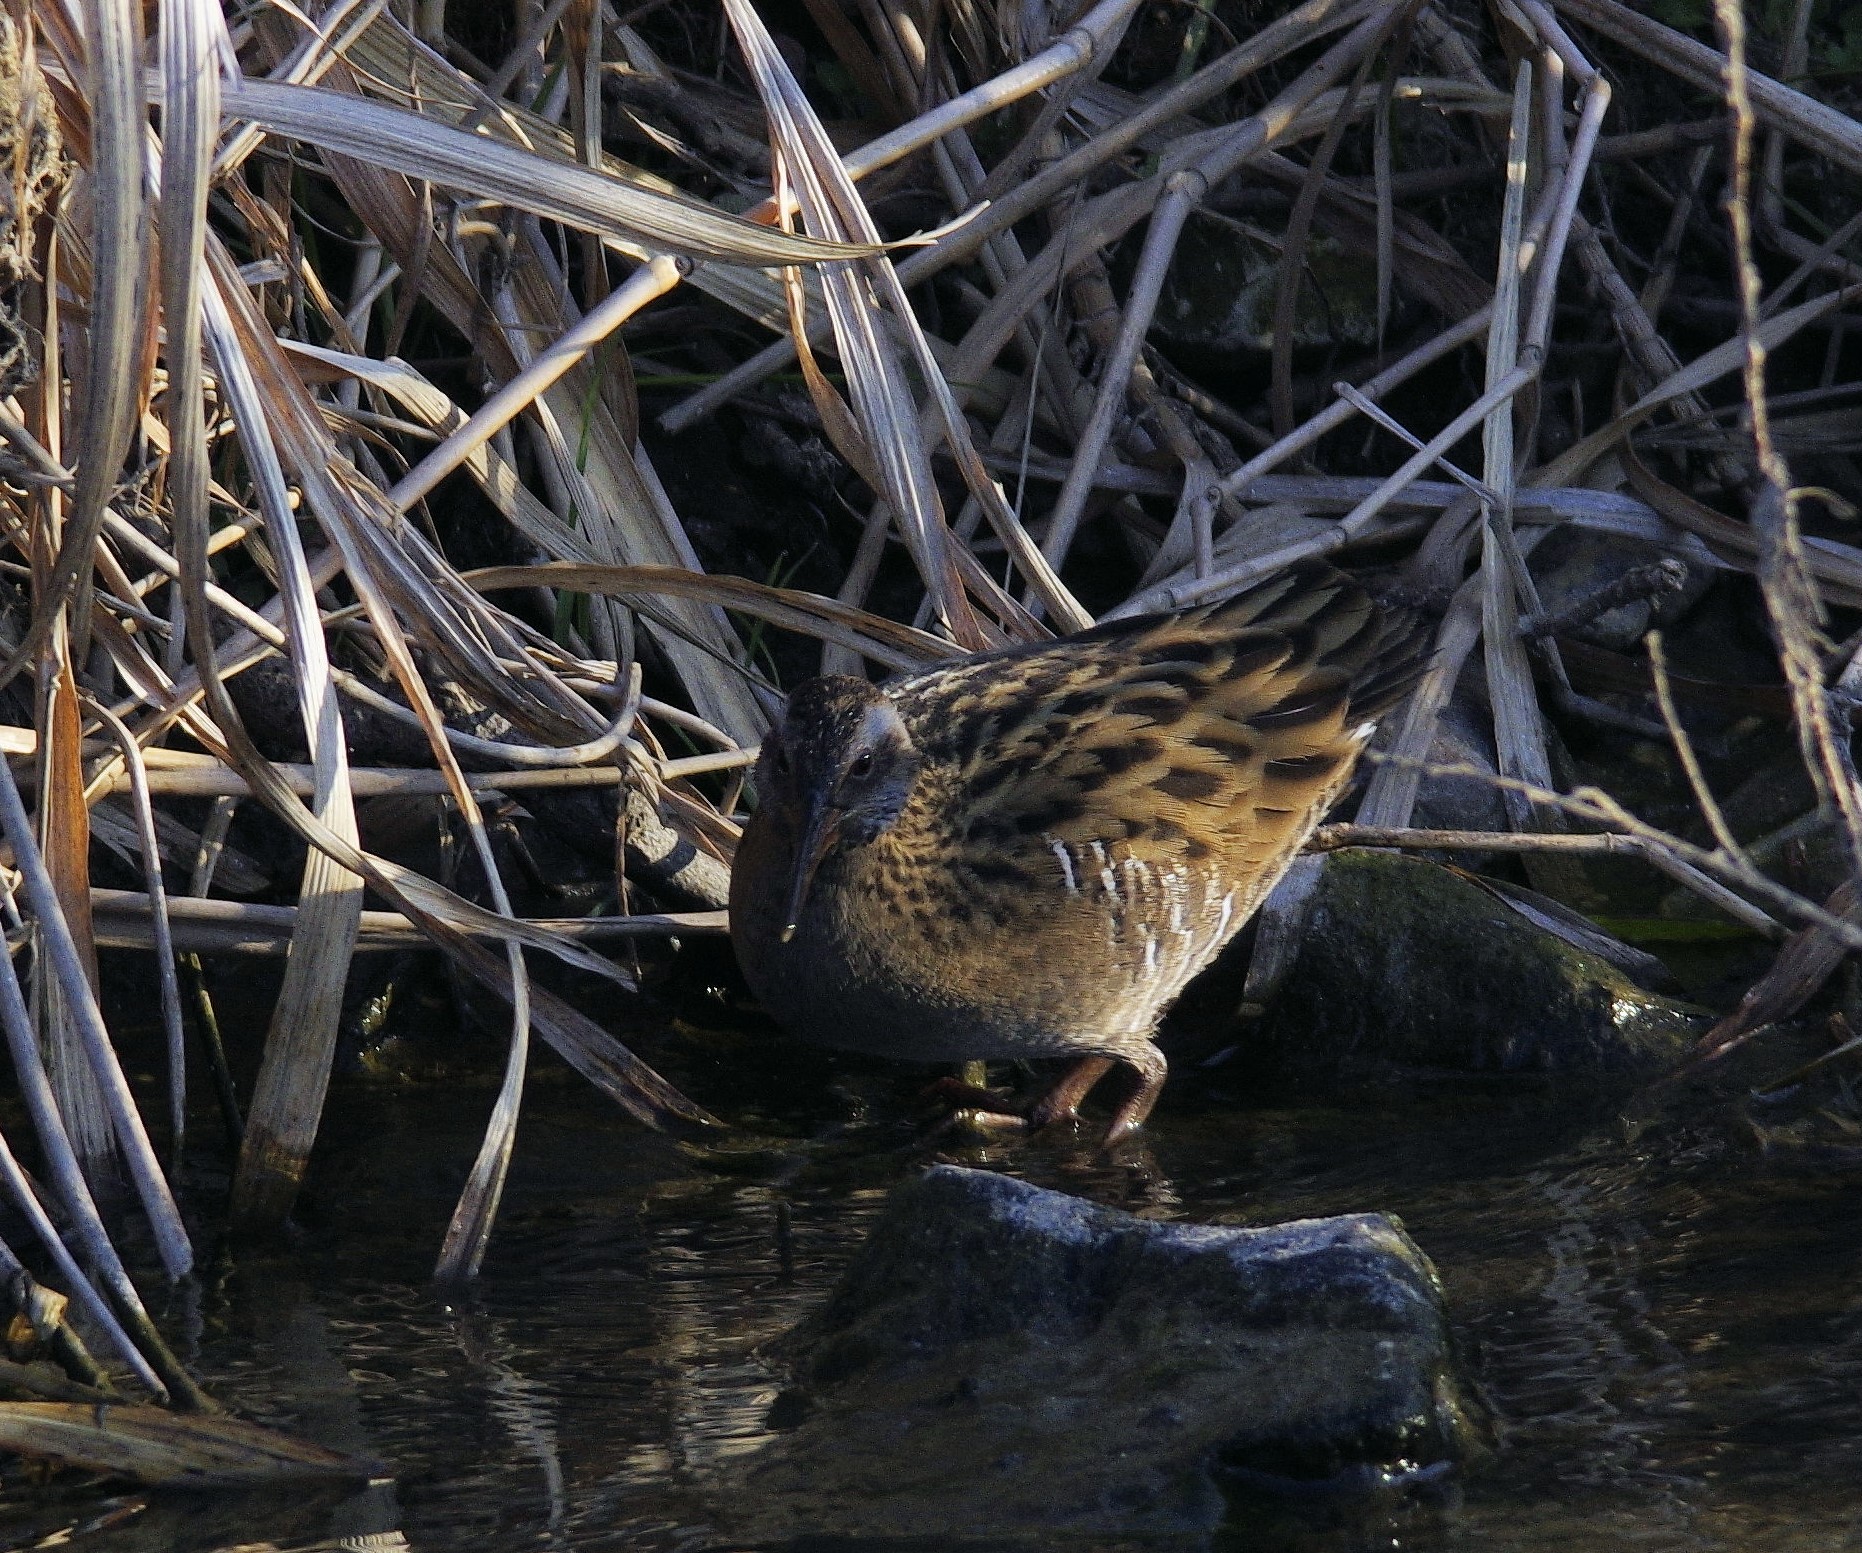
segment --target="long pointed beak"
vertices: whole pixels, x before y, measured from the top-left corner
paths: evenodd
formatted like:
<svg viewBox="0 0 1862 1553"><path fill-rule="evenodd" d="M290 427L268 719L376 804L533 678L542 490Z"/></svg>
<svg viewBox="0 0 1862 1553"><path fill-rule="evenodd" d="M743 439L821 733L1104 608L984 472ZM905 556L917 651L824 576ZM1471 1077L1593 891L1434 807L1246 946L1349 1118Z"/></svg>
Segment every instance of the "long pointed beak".
<svg viewBox="0 0 1862 1553"><path fill-rule="evenodd" d="M782 943L788 943L794 936L810 888L821 861L839 838L841 813L824 799L810 804L795 853L794 869L779 938Z"/></svg>

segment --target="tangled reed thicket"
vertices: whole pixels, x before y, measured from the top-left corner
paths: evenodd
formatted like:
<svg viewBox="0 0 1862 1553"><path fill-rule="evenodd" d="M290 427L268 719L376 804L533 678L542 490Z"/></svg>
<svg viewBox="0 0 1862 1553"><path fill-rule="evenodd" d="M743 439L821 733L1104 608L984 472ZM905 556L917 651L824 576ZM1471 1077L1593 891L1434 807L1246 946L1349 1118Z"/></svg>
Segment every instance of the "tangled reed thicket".
<svg viewBox="0 0 1862 1553"><path fill-rule="evenodd" d="M358 949L424 941L512 1009L506 1079L439 1260L446 1278L478 1268L509 1161L532 1033L647 1123L705 1128L710 1119L579 1008L530 980L527 949L627 986L618 939L719 930L716 909L542 920L517 913L486 796L621 790L627 880L662 905L718 906L746 767L776 699L764 629L816 639L824 667L897 666L1220 595L1308 555L1368 566L1440 613L1436 657L1356 811L1324 844L1444 844L1409 825L1456 698L1485 720L1506 827L1459 843L1529 855L1548 889L1589 853L1630 850L1789 951L1713 1048L1802 1003L1862 934L1850 884L1821 902L1772 877L1721 817L1682 719L1729 689L1584 638L1589 622L1733 575L1764 612L1821 827L1862 858L1862 798L1849 752L1862 556L1833 517L1853 498L1861 139L1847 42L1813 5L1754 37L1733 0L1647 9L1608 0L1310 0L1297 7L987 6L810 0L792 12L579 0L485 7L12 1L0 22L0 133L11 173L0 239L0 504L8 552L0 811L14 948L0 1004L42 1170L0 1172L114 1356L161 1396L190 1396L114 1247L91 1185L126 1174L170 1277L194 1256L170 1182L185 1145L188 956L289 950L243 1130L229 1213L259 1229L288 1213L321 1115L350 964ZM1557 791L1560 726L1672 738L1705 832L1670 835L1597 790ZM98 1008L98 947L153 948L169 1062L165 1114L146 1120ZM448 799L483 884L474 900L361 841L358 802L395 793ZM749 449L775 470L761 540L696 507L707 479L671 467L694 447ZM306 849L297 881L273 880L226 843L237 809L256 805ZM1604 546L1606 577L1575 601L1544 601L1545 557L1574 534ZM811 592L731 573L753 561L818 583Z"/></svg>

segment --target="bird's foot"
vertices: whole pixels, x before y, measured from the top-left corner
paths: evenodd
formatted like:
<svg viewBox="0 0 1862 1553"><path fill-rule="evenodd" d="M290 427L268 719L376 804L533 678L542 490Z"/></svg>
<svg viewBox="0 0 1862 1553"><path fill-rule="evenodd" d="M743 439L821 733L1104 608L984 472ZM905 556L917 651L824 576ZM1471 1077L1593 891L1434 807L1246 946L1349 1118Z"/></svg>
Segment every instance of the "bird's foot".
<svg viewBox="0 0 1862 1553"><path fill-rule="evenodd" d="M1034 1098L1005 1096L993 1090L955 1078L941 1079L924 1089L922 1097L947 1105L971 1126L996 1132L1039 1132L1058 1123L1079 1123L1078 1103L1092 1084L1080 1082L1076 1067L1047 1091ZM1095 1080L1104 1069L1097 1066L1099 1059L1085 1059L1096 1066L1091 1077Z"/></svg>
<svg viewBox="0 0 1862 1553"><path fill-rule="evenodd" d="M1080 1124L1079 1105L1106 1074L1118 1065L1132 1069L1132 1078L1109 1126L1101 1147L1111 1150L1139 1133L1164 1083L1164 1058L1150 1047L1147 1055L1131 1060L1089 1054L1076 1060L1047 1091L1032 1101L1010 1099L984 1087L956 1078L944 1078L927 1087L925 1096L953 1107L945 1126L961 1125L969 1129L999 1134L1013 1132L1037 1133L1061 1123Z"/></svg>
<svg viewBox="0 0 1862 1553"><path fill-rule="evenodd" d="M997 1093L993 1090L950 1076L928 1085L920 1097L947 1107L947 1112L933 1130L933 1136L953 1132L996 1136L1026 1133L1030 1127L1025 1103Z"/></svg>
<svg viewBox="0 0 1862 1553"><path fill-rule="evenodd" d="M952 1077L944 1077L927 1086L920 1094L923 1099L947 1105L958 1111L972 1111L1025 1121L1027 1108L1023 1103L999 1094L993 1090Z"/></svg>

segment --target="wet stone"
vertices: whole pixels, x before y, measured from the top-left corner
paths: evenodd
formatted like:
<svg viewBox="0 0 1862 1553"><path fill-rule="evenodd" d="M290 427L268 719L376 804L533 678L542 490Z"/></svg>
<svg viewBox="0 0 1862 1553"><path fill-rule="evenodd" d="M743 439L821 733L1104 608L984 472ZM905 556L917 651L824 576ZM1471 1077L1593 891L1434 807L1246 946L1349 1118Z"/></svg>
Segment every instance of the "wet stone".
<svg viewBox="0 0 1862 1553"><path fill-rule="evenodd" d="M798 1383L777 1412L803 1421L731 1470L716 1499L730 1532L763 1540L793 1535L995 1537L1041 1532L1183 1535L1215 1530L1228 1512L1224 1489L1398 1493L1439 1480L1481 1447L1454 1368L1451 1340L1435 1270L1393 1217L1368 1213L1255 1228L1158 1223L992 1173L941 1166L899 1189L825 1308L787 1338L783 1353Z"/></svg>

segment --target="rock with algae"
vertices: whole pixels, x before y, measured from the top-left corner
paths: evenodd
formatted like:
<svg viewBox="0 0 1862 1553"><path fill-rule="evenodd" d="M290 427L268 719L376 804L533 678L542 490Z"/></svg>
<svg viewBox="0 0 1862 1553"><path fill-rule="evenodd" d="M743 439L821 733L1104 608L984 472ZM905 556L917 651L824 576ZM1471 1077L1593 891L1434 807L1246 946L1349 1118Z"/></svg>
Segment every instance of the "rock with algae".
<svg viewBox="0 0 1862 1553"><path fill-rule="evenodd" d="M1003 1546L1033 1533L1199 1536L1222 1524L1225 1485L1391 1489L1438 1478L1481 1446L1456 1374L1439 1285L1430 1263L1393 1218L1372 1213L1254 1228L1156 1223L992 1173L940 1166L898 1190L826 1307L788 1339L802 1421L733 1469L719 1497L732 1533L757 1538L906 1535Z"/></svg>
<svg viewBox="0 0 1862 1553"><path fill-rule="evenodd" d="M1281 1072L1322 1083L1399 1069L1551 1074L1592 1079L1654 1071L1680 1060L1707 1026L1705 1011L1644 989L1614 965L1549 931L1464 875L1422 860L1366 850L1332 854L1307 905L1296 958L1278 990L1249 1055Z"/></svg>

